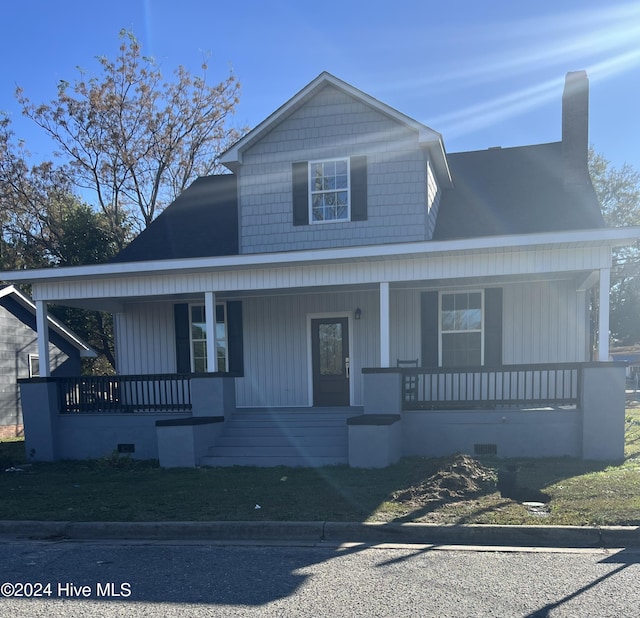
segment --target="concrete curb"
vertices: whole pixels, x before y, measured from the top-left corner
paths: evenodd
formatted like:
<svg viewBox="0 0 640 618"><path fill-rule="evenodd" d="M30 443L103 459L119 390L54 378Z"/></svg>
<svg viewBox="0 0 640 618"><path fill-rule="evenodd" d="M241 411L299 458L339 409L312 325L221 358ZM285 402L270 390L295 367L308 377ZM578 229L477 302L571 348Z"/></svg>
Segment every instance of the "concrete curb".
<svg viewBox="0 0 640 618"><path fill-rule="evenodd" d="M73 540L100 540L251 541L278 541L312 543L329 542L359 542L364 543L449 544L542 547L574 547L578 548L601 547L621 548L626 547L640 547L640 527L615 526L601 527L547 526L444 525L411 523L310 522L69 522L30 521L0 521L0 534L44 540L68 539Z"/></svg>

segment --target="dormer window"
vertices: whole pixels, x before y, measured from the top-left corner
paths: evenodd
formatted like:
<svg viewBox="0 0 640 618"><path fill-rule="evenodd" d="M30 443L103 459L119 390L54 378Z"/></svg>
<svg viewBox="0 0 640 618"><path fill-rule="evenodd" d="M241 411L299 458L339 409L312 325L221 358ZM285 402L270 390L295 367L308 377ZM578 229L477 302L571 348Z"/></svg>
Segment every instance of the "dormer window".
<svg viewBox="0 0 640 618"><path fill-rule="evenodd" d="M338 159L325 161L315 161L309 163L310 211L310 223L321 223L335 221L350 221L350 176L348 159Z"/></svg>
<svg viewBox="0 0 640 618"><path fill-rule="evenodd" d="M292 166L292 181L293 225L298 226L334 222L365 221L367 217L367 157L362 155L347 158L294 162Z"/></svg>

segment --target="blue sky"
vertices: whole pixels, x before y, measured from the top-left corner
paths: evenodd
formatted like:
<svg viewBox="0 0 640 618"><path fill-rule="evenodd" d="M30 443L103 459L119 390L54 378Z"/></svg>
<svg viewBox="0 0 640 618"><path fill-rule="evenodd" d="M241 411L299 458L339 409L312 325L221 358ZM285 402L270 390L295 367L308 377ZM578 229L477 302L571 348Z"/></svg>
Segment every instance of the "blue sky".
<svg viewBox="0 0 640 618"><path fill-rule="evenodd" d="M37 128L21 116L13 94L18 84L35 103L53 100L59 79L75 80L78 66L90 71L96 68L95 55L115 56L120 28L132 29L143 46L143 52L156 58L167 75L180 63L197 72L204 54L209 54L210 79L221 80L231 68L242 83L242 99L236 115L237 125L255 126L325 69L329 72L443 134L447 152L558 141L560 137L561 97L565 73L586 68L590 78L590 143L617 166L627 162L640 170L640 2L603 2L599 0L561 0L534 2L451 0L447 2L394 0L242 1L234 3L211 0L111 0L107 3L71 0L10 0L3 4L3 31L0 42L0 109L11 114L15 136L25 141L37 161L49 157L49 146Z"/></svg>

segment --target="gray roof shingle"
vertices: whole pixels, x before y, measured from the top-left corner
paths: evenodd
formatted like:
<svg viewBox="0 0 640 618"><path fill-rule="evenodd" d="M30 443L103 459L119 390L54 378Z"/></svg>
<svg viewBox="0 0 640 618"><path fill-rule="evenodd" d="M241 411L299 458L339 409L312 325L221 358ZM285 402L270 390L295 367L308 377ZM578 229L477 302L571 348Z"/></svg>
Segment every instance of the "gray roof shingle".
<svg viewBox="0 0 640 618"><path fill-rule="evenodd" d="M448 159L453 180L453 188L443 190L433 239L440 240L486 236L601 228L604 224L595 192L588 179L580 190L566 190L564 184L562 144L558 142L539 145L448 154Z"/></svg>
<svg viewBox="0 0 640 618"><path fill-rule="evenodd" d="M138 236L123 250L113 258L111 262L130 262L231 255L238 254L238 221L236 177L230 174L199 177L184 191Z"/></svg>

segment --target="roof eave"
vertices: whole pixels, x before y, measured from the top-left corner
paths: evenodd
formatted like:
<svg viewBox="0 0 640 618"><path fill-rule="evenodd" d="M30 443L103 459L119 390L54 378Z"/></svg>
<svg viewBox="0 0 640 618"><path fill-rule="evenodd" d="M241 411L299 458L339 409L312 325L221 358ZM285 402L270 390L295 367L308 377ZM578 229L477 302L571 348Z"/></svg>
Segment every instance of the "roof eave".
<svg viewBox="0 0 640 618"><path fill-rule="evenodd" d="M48 313L47 318L50 327L79 351L81 358L95 358L99 355L95 351L71 330ZM31 313L35 315L36 311L36 304L13 285L10 285L0 290L0 297L11 296Z"/></svg>
<svg viewBox="0 0 640 618"><path fill-rule="evenodd" d="M239 140L220 156L220 162L235 173L242 163L244 151L279 124L315 94L320 88L331 85L339 89L390 118L408 126L418 133L420 143L426 145L439 144L443 154L442 135L425 125L409 117L327 72L323 72L284 104Z"/></svg>
<svg viewBox="0 0 640 618"><path fill-rule="evenodd" d="M224 269L240 269L284 266L309 263L326 263L357 259L383 259L414 254L432 254L453 253L461 251L484 251L510 249L520 249L524 247L581 244L607 245L612 248L634 244L640 240L640 227L624 227L511 235L478 237L467 239L461 239L361 246L259 254L242 254L230 256L179 259L92 265L16 271L3 273L4 281L39 283L59 281L65 279L116 278L132 276L148 276L156 274L184 273L201 270Z"/></svg>

